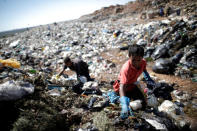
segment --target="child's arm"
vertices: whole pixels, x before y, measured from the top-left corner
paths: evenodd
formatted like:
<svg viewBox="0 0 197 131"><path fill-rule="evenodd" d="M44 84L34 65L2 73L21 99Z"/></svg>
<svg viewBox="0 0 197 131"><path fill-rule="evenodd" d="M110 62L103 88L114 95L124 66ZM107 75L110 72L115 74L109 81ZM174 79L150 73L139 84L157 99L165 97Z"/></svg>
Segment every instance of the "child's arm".
<svg viewBox="0 0 197 131"><path fill-rule="evenodd" d="M120 97L121 111L121 115L120 115L122 119L125 119L129 117L127 116L134 116L132 111L130 107L129 106L130 100L131 99L125 96L125 91L126 85L124 84L120 84L120 88L119 91Z"/></svg>
<svg viewBox="0 0 197 131"><path fill-rule="evenodd" d="M124 92L125 85L124 84L120 84L119 92L120 96L120 97L125 96L125 90Z"/></svg>
<svg viewBox="0 0 197 131"><path fill-rule="evenodd" d="M152 80L148 72L146 71L148 70L144 70L143 73L143 75L147 83L147 84L154 85L155 85L155 84L154 80Z"/></svg>

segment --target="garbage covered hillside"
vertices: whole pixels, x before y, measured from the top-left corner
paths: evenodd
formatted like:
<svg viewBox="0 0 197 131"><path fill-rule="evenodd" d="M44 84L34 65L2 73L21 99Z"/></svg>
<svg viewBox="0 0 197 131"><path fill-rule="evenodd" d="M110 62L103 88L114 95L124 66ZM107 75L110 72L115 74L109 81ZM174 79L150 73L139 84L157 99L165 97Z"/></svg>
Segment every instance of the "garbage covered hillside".
<svg viewBox="0 0 197 131"><path fill-rule="evenodd" d="M0 116L1 130L30 130L34 131L57 130L97 131L98 130L197 130L197 58L197 0L182 1L178 0L150 0L140 1L130 2L125 5L121 5L105 7L89 15L84 16L77 20L56 23L35 27L23 32L17 33L11 36L0 37ZM142 46L145 50L144 58L147 62L147 69L152 79L156 82L154 86L148 85L142 75L138 79L138 87L145 100L146 105L139 99L132 98L129 102L129 106L133 114L125 119L121 119L121 102L120 97L113 94L113 85L119 74L122 66L128 59L128 47L136 44ZM80 58L88 64L90 75L93 80L89 81L85 78L77 79L76 73L67 68L60 77L58 74L63 69L64 63L64 59L69 56L71 59ZM82 86L76 87L80 82Z"/></svg>

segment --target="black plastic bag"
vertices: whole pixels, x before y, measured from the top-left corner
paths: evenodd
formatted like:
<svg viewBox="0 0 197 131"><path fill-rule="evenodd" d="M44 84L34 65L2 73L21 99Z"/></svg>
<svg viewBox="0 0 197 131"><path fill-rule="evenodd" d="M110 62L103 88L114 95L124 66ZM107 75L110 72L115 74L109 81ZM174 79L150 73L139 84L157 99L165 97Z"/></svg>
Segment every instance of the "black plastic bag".
<svg viewBox="0 0 197 131"><path fill-rule="evenodd" d="M155 73L168 74L173 74L173 73L175 70L175 64L171 61L173 60L168 59L164 59L160 58L162 59L157 60L152 68L152 69Z"/></svg>
<svg viewBox="0 0 197 131"><path fill-rule="evenodd" d="M168 58L170 56L168 50L169 52L169 48L166 48L168 47L164 44L162 45L157 46L157 47L153 53L152 56L153 59L156 60L160 58Z"/></svg>

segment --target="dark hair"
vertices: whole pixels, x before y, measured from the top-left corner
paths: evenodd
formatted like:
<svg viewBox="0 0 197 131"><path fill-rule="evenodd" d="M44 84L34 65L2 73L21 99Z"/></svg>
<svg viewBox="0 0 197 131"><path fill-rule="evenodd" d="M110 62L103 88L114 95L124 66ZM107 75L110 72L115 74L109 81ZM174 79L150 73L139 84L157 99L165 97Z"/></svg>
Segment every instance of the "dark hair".
<svg viewBox="0 0 197 131"><path fill-rule="evenodd" d="M64 63L67 63L71 61L72 60L68 57L67 57L64 59Z"/></svg>
<svg viewBox="0 0 197 131"><path fill-rule="evenodd" d="M144 48L141 46L134 44L135 45L131 45L128 50L128 53L129 57L132 56L139 56L143 57L144 55Z"/></svg>

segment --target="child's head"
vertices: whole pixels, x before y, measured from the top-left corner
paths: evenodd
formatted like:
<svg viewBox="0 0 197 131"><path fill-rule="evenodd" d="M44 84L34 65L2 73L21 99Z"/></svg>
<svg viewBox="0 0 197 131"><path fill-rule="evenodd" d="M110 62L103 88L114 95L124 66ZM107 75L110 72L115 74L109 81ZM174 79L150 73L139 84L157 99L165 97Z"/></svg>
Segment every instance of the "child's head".
<svg viewBox="0 0 197 131"><path fill-rule="evenodd" d="M72 64L72 62L70 58L68 57L67 56L64 60L65 65L68 67L70 67Z"/></svg>
<svg viewBox="0 0 197 131"><path fill-rule="evenodd" d="M136 45L131 45L128 50L128 54L133 66L136 68L139 68L140 66L141 61L144 55L144 48L140 46L135 44Z"/></svg>
<svg viewBox="0 0 197 131"><path fill-rule="evenodd" d="M129 57L134 56L139 56L143 57L144 55L144 48L143 47L136 44L132 45L129 47L128 52Z"/></svg>

